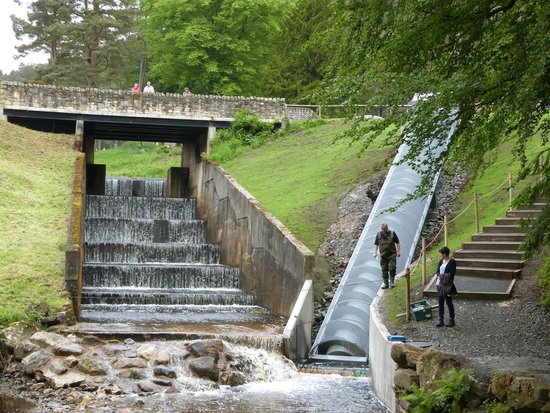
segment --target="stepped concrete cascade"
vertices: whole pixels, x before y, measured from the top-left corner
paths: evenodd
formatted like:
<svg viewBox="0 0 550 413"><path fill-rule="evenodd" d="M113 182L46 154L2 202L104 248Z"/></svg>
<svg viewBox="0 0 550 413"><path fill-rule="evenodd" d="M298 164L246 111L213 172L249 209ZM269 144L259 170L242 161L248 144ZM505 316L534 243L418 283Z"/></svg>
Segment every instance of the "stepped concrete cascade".
<svg viewBox="0 0 550 413"><path fill-rule="evenodd" d="M244 334L246 343L251 341L250 335L258 335L263 347L273 347L273 343L266 345L266 334L278 344L282 340L277 336L282 330L284 321L272 316L267 309L256 305L254 297L240 290L240 270L220 263L220 245L209 244L206 239L206 221L196 219L195 199L179 198L165 198L165 179L149 179L106 178L105 195L88 195L86 207L81 322L74 332L113 336L118 334L150 336L155 335L173 338L222 337L229 340L233 330L233 342Z"/></svg>
<svg viewBox="0 0 550 413"><path fill-rule="evenodd" d="M455 283L460 297L464 298L495 299L505 299L510 297L516 280L520 276L524 264L520 247L525 238L525 228L519 223L523 220L535 219L544 207L546 203L536 203L530 208L508 211L505 217L497 219L494 225L485 226L482 232L472 236L472 241L464 243L461 249L455 251L453 255L457 262L457 269L455 277ZM423 292L425 296L436 296L435 276L434 275Z"/></svg>

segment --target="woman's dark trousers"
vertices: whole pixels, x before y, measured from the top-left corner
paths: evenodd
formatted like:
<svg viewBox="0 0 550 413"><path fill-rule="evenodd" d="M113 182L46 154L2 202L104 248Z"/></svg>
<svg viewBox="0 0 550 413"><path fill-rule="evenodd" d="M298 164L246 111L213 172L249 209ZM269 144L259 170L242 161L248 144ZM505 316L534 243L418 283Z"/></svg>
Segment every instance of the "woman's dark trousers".
<svg viewBox="0 0 550 413"><path fill-rule="evenodd" d="M449 319L453 321L454 321L455 315L454 306L452 301L452 297L447 295L440 295L438 298L439 308L438 306L439 314L439 320L443 322L444 320L444 305L446 301L448 307L449 313Z"/></svg>

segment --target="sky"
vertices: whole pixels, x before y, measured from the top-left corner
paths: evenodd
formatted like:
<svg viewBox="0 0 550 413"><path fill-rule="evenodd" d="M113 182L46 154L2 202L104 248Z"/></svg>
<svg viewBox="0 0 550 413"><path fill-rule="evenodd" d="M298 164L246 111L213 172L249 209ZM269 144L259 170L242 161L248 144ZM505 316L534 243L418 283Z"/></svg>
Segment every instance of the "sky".
<svg viewBox="0 0 550 413"><path fill-rule="evenodd" d="M5 74L9 74L12 70L16 70L21 63L29 64L34 63L46 63L48 58L46 54L42 53L41 54L35 53L30 54L25 58L15 60L13 56L17 53L14 47L19 43L15 38L12 27L10 15L15 14L21 17L26 16L27 6L33 1L29 0L22 0L22 5L18 6L11 0L0 0L0 70Z"/></svg>

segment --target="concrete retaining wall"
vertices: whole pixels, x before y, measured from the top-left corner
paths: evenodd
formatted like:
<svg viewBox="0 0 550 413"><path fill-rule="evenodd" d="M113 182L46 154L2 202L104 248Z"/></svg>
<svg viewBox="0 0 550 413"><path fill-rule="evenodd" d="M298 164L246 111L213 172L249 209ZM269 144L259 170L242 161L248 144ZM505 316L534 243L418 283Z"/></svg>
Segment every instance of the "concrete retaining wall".
<svg viewBox="0 0 550 413"><path fill-rule="evenodd" d="M306 280L312 280L315 255L291 234L276 218L261 208L255 198L241 187L236 181L221 168L205 161L196 166L200 169L191 175L191 193L196 196L199 215L208 221L209 241L222 244L222 263L241 268L241 287L244 291L254 294L258 303L267 308L275 315L289 317Z"/></svg>
<svg viewBox="0 0 550 413"><path fill-rule="evenodd" d="M294 308L289 318L283 334L283 351L285 356L292 360L297 361L307 360L309 352L311 348L311 328L313 324L313 280L306 280L303 285L302 289L294 306Z"/></svg>
<svg viewBox="0 0 550 413"><path fill-rule="evenodd" d="M394 388L394 373L397 366L391 357L391 349L394 343L387 340L387 336L390 334L382 322L378 315L380 302L380 295L377 295L371 304L370 308L369 361L369 369L372 382L372 387L375 393L380 400L394 412L396 408L396 400Z"/></svg>
<svg viewBox="0 0 550 413"><path fill-rule="evenodd" d="M65 112L92 113L98 115L109 115L174 117L188 119L215 119L232 120L235 112L241 109L247 109L263 120L281 120L286 116L284 99L272 98L229 96L163 94L159 93L149 94L133 93L129 91L70 87L59 87L47 85L27 84L15 82L0 82L0 108L21 109L43 110Z"/></svg>
<svg viewBox="0 0 550 413"><path fill-rule="evenodd" d="M71 297L75 316L78 320L80 313L80 306L82 282L83 249L85 200L86 192L86 163L85 154L81 153L77 155L74 167L71 206L68 235L65 254L66 258L65 263L65 286Z"/></svg>

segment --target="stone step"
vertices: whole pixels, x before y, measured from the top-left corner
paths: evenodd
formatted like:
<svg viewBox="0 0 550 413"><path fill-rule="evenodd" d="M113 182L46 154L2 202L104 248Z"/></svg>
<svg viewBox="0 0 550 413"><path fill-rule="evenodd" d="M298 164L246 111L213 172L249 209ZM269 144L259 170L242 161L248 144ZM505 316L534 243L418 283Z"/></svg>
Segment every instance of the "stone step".
<svg viewBox="0 0 550 413"><path fill-rule="evenodd" d="M543 210L548 204L549 203L543 202L537 202L533 204L532 209Z"/></svg>
<svg viewBox="0 0 550 413"><path fill-rule="evenodd" d="M495 225L484 226L483 228L483 232L486 233L525 233L526 229L522 228L519 224L497 224Z"/></svg>
<svg viewBox="0 0 550 413"><path fill-rule="evenodd" d="M206 243L206 221L202 220L164 220L142 219L104 218L85 218L85 225L86 233L85 242L110 242L143 243L161 243L172 242L199 244Z"/></svg>
<svg viewBox="0 0 550 413"><path fill-rule="evenodd" d="M496 259L482 258L484 259L476 258L462 258L457 260L458 266L463 267L469 268L476 267L483 268L506 269L519 269L523 268L523 262L520 260Z"/></svg>
<svg viewBox="0 0 550 413"><path fill-rule="evenodd" d="M508 251L512 251L516 252L520 246L522 242L516 241L493 241L486 240L482 241L474 241L466 242L462 244L462 249L467 250L489 250Z"/></svg>
<svg viewBox="0 0 550 413"><path fill-rule="evenodd" d="M458 292L458 298L463 299L506 299L511 297L511 292L515 283L516 279L504 279L468 276L462 276L457 274L453 280ZM434 297L437 295L435 286L436 278L432 278L424 290L423 294L427 297Z"/></svg>
<svg viewBox="0 0 550 413"><path fill-rule="evenodd" d="M496 242L511 241L522 242L525 238L525 233L479 233L472 236L472 241L498 241Z"/></svg>
<svg viewBox="0 0 550 413"><path fill-rule="evenodd" d="M467 250L462 249L454 251L453 256L455 258L458 260L462 260L463 258L478 259L494 259L515 260L522 261L523 252L519 251L513 251L491 250Z"/></svg>
<svg viewBox="0 0 550 413"><path fill-rule="evenodd" d="M85 213L86 217L95 218L127 218L192 220L196 218L196 200L192 198L163 198L141 197L115 196L89 195L86 198L86 209Z"/></svg>
<svg viewBox="0 0 550 413"><path fill-rule="evenodd" d="M130 322L126 323L109 323L81 322L74 325L65 327L62 331L63 334L74 334L81 337L88 335L93 335L105 339L118 339L122 341L130 337L139 342L154 340L174 340L187 341L201 339L219 339L232 343L279 353L283 353L283 333L285 325L285 320L275 317L265 317L262 323L236 322L228 323L224 322L218 323L181 323L183 322L157 324L137 323Z"/></svg>
<svg viewBox="0 0 550 413"><path fill-rule="evenodd" d="M211 289L172 289L138 288L134 287L130 288L110 288L84 287L82 290L82 304L111 304L168 305L241 305L250 306L255 304L255 297L238 289L221 288Z"/></svg>
<svg viewBox="0 0 550 413"><path fill-rule="evenodd" d="M460 265L460 262L457 262L456 276L457 275L464 277L476 277L492 279L496 278L509 279L515 278L521 275L521 269L509 269L489 267L465 267Z"/></svg>
<svg viewBox="0 0 550 413"><path fill-rule="evenodd" d="M83 287L129 287L152 288L239 288L240 269L223 265L203 264L181 264L171 263L169 264L126 264L122 265L106 264L83 264Z"/></svg>
<svg viewBox="0 0 550 413"><path fill-rule="evenodd" d="M515 217L522 218L531 217L536 218L541 211L540 209L523 209L521 210L517 210L507 211L506 216L509 217Z"/></svg>
<svg viewBox="0 0 550 413"><path fill-rule="evenodd" d="M179 305L169 306L128 304L124 305L100 304L86 304L81 306L81 322L109 323L145 323L149 324L164 323L204 324L209 323L269 323L273 318L267 309L257 306L232 306L210 305L205 306Z"/></svg>
<svg viewBox="0 0 550 413"><path fill-rule="evenodd" d="M218 264L220 259L220 246L212 244L194 244L172 243L85 243L85 263L159 263L161 262Z"/></svg>

